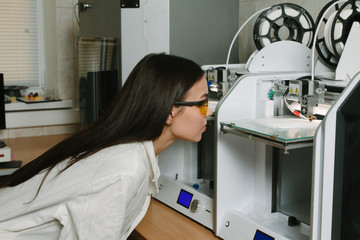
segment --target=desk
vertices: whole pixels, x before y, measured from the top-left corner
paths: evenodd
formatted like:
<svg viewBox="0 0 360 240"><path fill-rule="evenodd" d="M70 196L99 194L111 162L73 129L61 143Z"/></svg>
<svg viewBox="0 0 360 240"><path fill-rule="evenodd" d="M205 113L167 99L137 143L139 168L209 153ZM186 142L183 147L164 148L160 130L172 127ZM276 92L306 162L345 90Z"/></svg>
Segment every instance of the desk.
<svg viewBox="0 0 360 240"><path fill-rule="evenodd" d="M133 239L164 240L186 240L190 239L199 240L206 240L219 239L212 232L212 231L204 227L196 222L176 211L168 207L162 203L157 200L153 198L151 202L150 206L144 218L136 228L136 231L145 238L135 238Z"/></svg>
<svg viewBox="0 0 360 240"><path fill-rule="evenodd" d="M166 240L170 239L175 240L193 239L200 240L204 239L208 240L217 239L212 232L212 231L174 210L168 207L155 199L152 199L148 210L144 218L136 228L129 238L128 240ZM31 137L23 138L6 139L4 141L11 149L15 156L15 160L23 160L23 166L62 140L70 135L52 135L50 136Z"/></svg>
<svg viewBox="0 0 360 240"><path fill-rule="evenodd" d="M57 135L41 136L32 137L14 138L2 140L11 148L12 153L14 154L15 160L19 160L23 161L22 166L30 162L50 148L52 147L70 135L68 134L61 135Z"/></svg>

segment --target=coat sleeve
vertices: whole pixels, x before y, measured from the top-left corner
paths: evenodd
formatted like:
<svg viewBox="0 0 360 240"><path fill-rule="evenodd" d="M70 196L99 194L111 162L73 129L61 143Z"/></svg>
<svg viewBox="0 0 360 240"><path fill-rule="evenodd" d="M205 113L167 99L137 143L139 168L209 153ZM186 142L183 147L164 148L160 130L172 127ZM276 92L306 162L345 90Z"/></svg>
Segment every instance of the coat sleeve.
<svg viewBox="0 0 360 240"><path fill-rule="evenodd" d="M109 240L114 239L126 239L129 227L139 213L135 210L141 208L141 201L138 203L140 206L134 206L134 210L129 210L129 206L131 199L139 197L138 194L140 194L132 177L128 176L122 176L114 182L101 189L96 188L69 201L59 209L58 218L63 226L59 239L84 239L88 240L95 239L105 239Z"/></svg>

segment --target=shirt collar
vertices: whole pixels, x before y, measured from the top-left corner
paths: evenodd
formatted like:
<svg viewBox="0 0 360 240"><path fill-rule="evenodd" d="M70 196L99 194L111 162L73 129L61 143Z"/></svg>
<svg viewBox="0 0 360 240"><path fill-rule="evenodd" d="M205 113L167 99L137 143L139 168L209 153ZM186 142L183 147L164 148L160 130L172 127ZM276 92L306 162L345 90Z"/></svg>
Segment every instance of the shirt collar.
<svg viewBox="0 0 360 240"><path fill-rule="evenodd" d="M158 179L160 175L160 171L158 163L158 156L155 155L155 153L154 146L152 141L144 141L143 144L146 150L148 157L149 161L150 159L150 163L152 170L152 182L155 184L156 188L156 192L158 192Z"/></svg>

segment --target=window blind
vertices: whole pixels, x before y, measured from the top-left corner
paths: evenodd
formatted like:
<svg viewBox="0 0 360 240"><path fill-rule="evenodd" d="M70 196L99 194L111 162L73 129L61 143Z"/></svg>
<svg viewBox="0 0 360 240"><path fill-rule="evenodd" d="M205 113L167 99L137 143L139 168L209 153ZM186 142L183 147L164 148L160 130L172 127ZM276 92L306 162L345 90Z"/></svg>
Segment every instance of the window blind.
<svg viewBox="0 0 360 240"><path fill-rule="evenodd" d="M108 71L113 69L114 65L113 66L114 55L116 44L116 39L112 38L81 38L79 41L79 73L81 77L87 77L87 72Z"/></svg>
<svg viewBox="0 0 360 240"><path fill-rule="evenodd" d="M39 86L40 82L39 65L40 67L39 40L39 0L0 0L0 72L4 74L5 85L16 85Z"/></svg>

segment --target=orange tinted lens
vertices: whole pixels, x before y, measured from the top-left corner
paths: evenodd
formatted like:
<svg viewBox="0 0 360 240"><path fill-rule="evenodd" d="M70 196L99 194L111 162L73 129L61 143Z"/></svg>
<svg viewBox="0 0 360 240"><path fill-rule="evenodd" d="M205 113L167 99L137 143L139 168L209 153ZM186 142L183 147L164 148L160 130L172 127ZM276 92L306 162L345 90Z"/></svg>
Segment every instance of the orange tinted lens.
<svg viewBox="0 0 360 240"><path fill-rule="evenodd" d="M202 106L201 105L200 110L201 115L206 116L207 115L208 107L209 106Z"/></svg>
<svg viewBox="0 0 360 240"><path fill-rule="evenodd" d="M208 101L204 102L202 106L200 106L200 111L201 115L206 116L208 111L208 102L206 102Z"/></svg>

